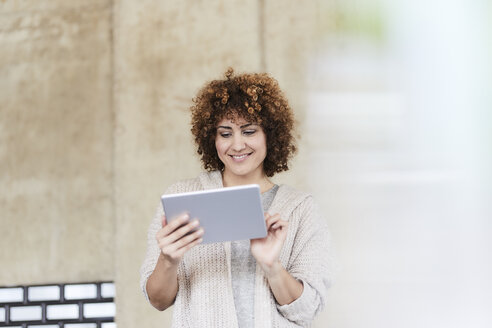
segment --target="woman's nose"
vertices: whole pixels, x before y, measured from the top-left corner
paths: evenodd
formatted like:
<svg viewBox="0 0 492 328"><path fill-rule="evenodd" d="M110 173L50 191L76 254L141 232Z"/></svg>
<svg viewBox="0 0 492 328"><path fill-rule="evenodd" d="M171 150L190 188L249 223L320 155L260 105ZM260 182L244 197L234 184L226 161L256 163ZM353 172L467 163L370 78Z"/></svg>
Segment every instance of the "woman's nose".
<svg viewBox="0 0 492 328"><path fill-rule="evenodd" d="M233 140L233 142L232 149L237 152L242 150L246 148L245 143L242 137L243 136L235 136Z"/></svg>

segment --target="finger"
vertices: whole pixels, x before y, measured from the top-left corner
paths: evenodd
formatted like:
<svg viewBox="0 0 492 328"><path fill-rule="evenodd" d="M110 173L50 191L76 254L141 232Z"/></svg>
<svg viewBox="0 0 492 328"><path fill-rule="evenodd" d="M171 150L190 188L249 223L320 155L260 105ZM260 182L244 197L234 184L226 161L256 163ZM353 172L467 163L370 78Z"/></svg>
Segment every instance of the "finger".
<svg viewBox="0 0 492 328"><path fill-rule="evenodd" d="M283 220L282 220L279 214L276 214L269 219L268 223L269 227L274 229L278 228L279 221L280 222L287 222Z"/></svg>
<svg viewBox="0 0 492 328"><path fill-rule="evenodd" d="M171 243L176 239L174 238L168 239L166 243L163 244L165 238L166 238L172 234L178 228L186 224L189 217L189 215L185 214L178 216L176 219L172 220L156 233L156 240L158 241L159 245L164 245L170 243Z"/></svg>
<svg viewBox="0 0 492 328"><path fill-rule="evenodd" d="M196 218L190 222L182 227L174 231L166 237L168 243L170 244L175 242L180 239L194 229L195 229L199 226L199 222Z"/></svg>
<svg viewBox="0 0 492 328"><path fill-rule="evenodd" d="M275 214L275 215L269 217L266 221L267 229L268 229L275 223L281 219L279 214Z"/></svg>
<svg viewBox="0 0 492 328"><path fill-rule="evenodd" d="M189 244L202 237L204 233L204 232L203 228L201 228L196 231L190 234L183 237L177 241L176 241L175 245L178 250L182 248L187 246Z"/></svg>
<svg viewBox="0 0 492 328"><path fill-rule="evenodd" d="M164 213L161 217L161 229L156 233L155 237L158 242L162 238L166 236L167 230L163 230L163 229L167 224L167 220L165 216L165 214Z"/></svg>
<svg viewBox="0 0 492 328"><path fill-rule="evenodd" d="M203 229L199 229L193 233L180 239L174 243L163 247L162 252L170 257L175 259L180 258L185 251L189 249L193 246L202 241Z"/></svg>
<svg viewBox="0 0 492 328"><path fill-rule="evenodd" d="M275 230L280 228L280 229L288 226L288 222L283 220L278 220L280 221L275 222L272 226L271 228Z"/></svg>
<svg viewBox="0 0 492 328"><path fill-rule="evenodd" d="M165 235L169 235L170 234L181 226L187 223L190 219L190 217L188 213L183 213L170 221L165 227L163 227Z"/></svg>

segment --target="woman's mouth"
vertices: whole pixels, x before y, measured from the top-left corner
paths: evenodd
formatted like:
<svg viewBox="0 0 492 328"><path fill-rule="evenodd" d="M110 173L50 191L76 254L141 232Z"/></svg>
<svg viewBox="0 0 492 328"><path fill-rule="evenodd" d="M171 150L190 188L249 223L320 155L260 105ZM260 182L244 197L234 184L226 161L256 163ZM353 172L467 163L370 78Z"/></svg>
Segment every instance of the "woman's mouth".
<svg viewBox="0 0 492 328"><path fill-rule="evenodd" d="M240 162L246 159L251 153L245 153L247 154L235 155L230 155L235 162Z"/></svg>

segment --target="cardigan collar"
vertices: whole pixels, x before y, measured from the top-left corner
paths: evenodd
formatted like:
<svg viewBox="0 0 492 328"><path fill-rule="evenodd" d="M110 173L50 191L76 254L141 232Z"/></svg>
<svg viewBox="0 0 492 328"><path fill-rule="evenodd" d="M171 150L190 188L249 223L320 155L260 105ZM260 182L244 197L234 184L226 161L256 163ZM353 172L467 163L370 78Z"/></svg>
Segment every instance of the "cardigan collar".
<svg viewBox="0 0 492 328"><path fill-rule="evenodd" d="M202 172L199 176L200 183L201 183L204 190L221 188L223 187L222 176L221 172L217 170L216 171L206 172Z"/></svg>

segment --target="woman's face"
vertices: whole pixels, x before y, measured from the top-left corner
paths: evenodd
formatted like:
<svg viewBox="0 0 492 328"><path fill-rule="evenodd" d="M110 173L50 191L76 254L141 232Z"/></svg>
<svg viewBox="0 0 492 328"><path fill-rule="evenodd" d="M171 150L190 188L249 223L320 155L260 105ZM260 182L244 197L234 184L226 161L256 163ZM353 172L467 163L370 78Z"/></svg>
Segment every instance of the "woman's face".
<svg viewBox="0 0 492 328"><path fill-rule="evenodd" d="M223 162L225 169L224 173L231 174L238 177L248 177L263 176L263 162L267 153L266 136L261 126L254 123L248 122L242 118L236 118L233 120L225 118L218 123L215 144L219 159Z"/></svg>

